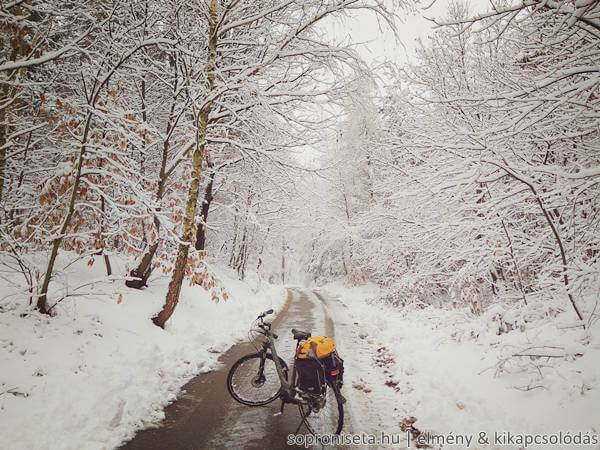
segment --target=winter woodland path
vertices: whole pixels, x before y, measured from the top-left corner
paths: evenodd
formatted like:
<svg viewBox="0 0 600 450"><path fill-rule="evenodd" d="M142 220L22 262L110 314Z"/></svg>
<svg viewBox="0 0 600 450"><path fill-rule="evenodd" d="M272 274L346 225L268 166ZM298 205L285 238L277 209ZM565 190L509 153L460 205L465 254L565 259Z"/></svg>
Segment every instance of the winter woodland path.
<svg viewBox="0 0 600 450"><path fill-rule="evenodd" d="M248 407L240 404L231 398L226 387L226 379L229 368L240 357L255 350L249 343L242 343L233 347L220 357L222 365L219 370L197 376L184 386L177 400L165 409L166 418L159 428L143 430L121 448L125 450L156 450L161 449L180 450L227 448L261 449L282 448L286 446L287 435L294 432L299 422L299 410L292 405L287 405L283 415L274 416L281 406L278 400L264 407ZM273 324L279 338L277 342L278 353L291 365L294 344L290 330L294 328L309 330L314 334L324 334L335 338L335 324L323 297L302 289L289 289L286 305ZM344 431L350 430L351 417L347 403ZM346 386L343 390L348 391L351 386ZM302 428L301 433L307 432Z"/></svg>

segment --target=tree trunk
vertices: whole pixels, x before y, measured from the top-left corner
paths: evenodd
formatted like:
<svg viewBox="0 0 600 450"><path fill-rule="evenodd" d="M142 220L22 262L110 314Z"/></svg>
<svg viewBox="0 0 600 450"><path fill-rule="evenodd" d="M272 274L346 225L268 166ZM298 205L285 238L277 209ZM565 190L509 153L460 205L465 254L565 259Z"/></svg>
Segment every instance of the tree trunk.
<svg viewBox="0 0 600 450"><path fill-rule="evenodd" d="M153 244L151 245L143 256L137 268L130 271L130 276L136 279L125 280L126 287L141 289L146 286L152 271L152 260L158 248L158 240Z"/></svg>
<svg viewBox="0 0 600 450"><path fill-rule="evenodd" d="M8 76L0 89L0 104L5 106L0 109L0 203L2 200L5 188L7 138L9 135L9 126L8 122L9 116L9 109L13 103L9 100L14 93L14 88L11 88L7 81L14 81L20 69L15 69L8 72ZM24 30L22 29L17 32L17 45L12 50L10 57L10 61L15 61L24 54L23 45L23 38ZM21 69L24 71L27 69Z"/></svg>
<svg viewBox="0 0 600 450"><path fill-rule="evenodd" d="M245 275L246 267L252 247L253 246L256 234L256 226L254 226L253 229L254 230L245 246L245 250L243 259L241 267L241 279L243 280L245 279Z"/></svg>
<svg viewBox="0 0 600 450"><path fill-rule="evenodd" d="M103 256L106 268L107 276L112 276L112 269L109 256L106 252L106 247L105 242L103 236L105 233L105 229L104 225L105 221L105 217L103 217L103 224L101 228L100 237L102 240L102 247L100 250L100 252ZM104 216L105 212L105 198L103 194L101 197L101 210Z"/></svg>
<svg viewBox="0 0 600 450"><path fill-rule="evenodd" d="M189 187L186 205L186 210L183 223L182 242L179 246L173 274L162 310L152 319L153 323L162 328L173 313L178 303L188 257L190 242L193 236L193 228L196 214L201 172L205 153L207 128L209 115L212 107L212 102L208 101L203 107L199 114L195 148L192 158L192 176ZM207 68L208 95L212 95L215 84L216 55L217 39L217 13L218 5L217 0L211 0L210 4L209 25L208 59Z"/></svg>
<svg viewBox="0 0 600 450"><path fill-rule="evenodd" d="M570 291L571 288L568 275L568 261L565 248L561 237L551 217L534 185L510 169L506 167L498 165L500 167L507 173L515 179L523 183L529 188L542 212L547 223L551 230L557 244L559 251L562 264L562 271L563 281L568 298L579 320L583 322L583 317L578 307L575 299ZM585 323L582 324L585 330Z"/></svg>
<svg viewBox="0 0 600 450"><path fill-rule="evenodd" d="M177 91L178 87L177 74L177 66L175 62L171 62L175 72L175 80L173 88L173 100L171 105L169 119L167 123L165 138L163 142L161 165L159 175L159 180L157 188L156 199L160 206L166 189L166 183L168 176L166 169L168 156L170 149L170 137L175 125L175 106L177 102ZM130 271L130 276L137 279L127 280L125 282L126 286L131 288L140 289L147 286L147 282L153 270L152 265L153 258L157 251L159 246L160 228L160 222L156 216L154 218L154 224L156 232L156 240L151 246L147 248L137 267ZM145 83L142 97L142 101L145 102ZM146 120L145 111L144 113L144 123Z"/></svg>
<svg viewBox="0 0 600 450"><path fill-rule="evenodd" d="M285 284L285 273L286 269L285 260L285 251L286 247L284 242L282 245L282 250L281 269L281 274L282 284Z"/></svg>
<svg viewBox="0 0 600 450"><path fill-rule="evenodd" d="M234 216L233 237L231 252L229 259L229 264L228 262L229 267L234 268L235 252L237 246L238 224L238 218L237 214L235 215Z"/></svg>
<svg viewBox="0 0 600 450"><path fill-rule="evenodd" d="M23 160L23 166L19 174L16 187L17 192L23 184L25 177L25 167L27 167L28 154L31 144L33 131L29 131L24 151ZM18 214L21 209L14 207L10 210L9 219L11 223L11 227L18 226L20 222L17 215L17 219L15 221L15 214ZM0 203L1 201L1 193L0 195ZM0 179L2 176L0 173ZM2 140L0 138L0 143ZM1 149L0 153L2 153ZM2 171L0 168L0 172Z"/></svg>
<svg viewBox="0 0 600 450"><path fill-rule="evenodd" d="M44 277L40 295L37 301L37 308L41 313L48 314L47 301L47 294L55 263L58 254L59 248L63 240L72 218L75 208L81 177L82 168L87 145L87 140L91 125L92 117L92 113L88 112L85 125L84 133L82 138L82 142L76 167L76 173L68 208L67 212L57 237L53 240L51 253Z"/></svg>
<svg viewBox="0 0 600 450"><path fill-rule="evenodd" d="M6 157L6 129L8 125L6 123L6 107L1 109L0 110L0 202L2 201L4 186L5 173ZM6 99L3 94L0 98L0 102L4 103Z"/></svg>
<svg viewBox="0 0 600 450"><path fill-rule="evenodd" d="M258 253L258 257L256 269L257 274L258 274L259 270L262 265L263 261L262 259L266 242L269 235L270 227L270 225L269 225L266 232L264 238L263 236L261 248ZM314 241L313 243L313 253L314 251Z"/></svg>
<svg viewBox="0 0 600 450"><path fill-rule="evenodd" d="M209 180L207 184L201 209L201 221L197 229L195 246L196 250L203 251L205 250L206 238L206 229L208 216L212 200L213 200L213 188L214 180L216 173L215 171L212 171L209 176ZM211 166L209 164L209 169Z"/></svg>
<svg viewBox="0 0 600 450"><path fill-rule="evenodd" d="M112 274L112 269L109 257L110 256L105 253L104 252L103 256L106 268L107 274L107 276L111 276Z"/></svg>
<svg viewBox="0 0 600 450"><path fill-rule="evenodd" d="M523 284L521 277L520 270L519 266L517 262L513 247L512 240L509 233L504 221L500 220L506 236L508 243L511 258L513 262L515 273L516 271L517 286L521 293L524 304L527 305L527 301Z"/></svg>
<svg viewBox="0 0 600 450"><path fill-rule="evenodd" d="M238 254L236 258L235 264L235 268L240 278L244 280L243 266L244 268L245 263L244 261L246 256L247 250L247 227L244 223L244 228Z"/></svg>

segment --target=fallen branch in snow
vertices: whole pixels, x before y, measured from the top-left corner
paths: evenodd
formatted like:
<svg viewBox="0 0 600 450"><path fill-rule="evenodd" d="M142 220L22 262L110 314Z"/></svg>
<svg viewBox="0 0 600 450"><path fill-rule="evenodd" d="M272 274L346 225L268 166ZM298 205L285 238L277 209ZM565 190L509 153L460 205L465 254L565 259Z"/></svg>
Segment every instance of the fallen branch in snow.
<svg viewBox="0 0 600 450"><path fill-rule="evenodd" d="M127 276L111 276L106 279L97 279L77 286L71 290L71 292L76 291L82 288L90 286L94 287L96 284L109 283L115 281L120 281L132 278ZM112 293L100 293L93 291L88 292L78 293L72 293L68 292L60 298L53 304L47 309L48 313L49 313L60 303L64 300L69 298L86 296L91 295L95 295L108 296Z"/></svg>
<svg viewBox="0 0 600 450"><path fill-rule="evenodd" d="M514 386L514 388L520 391L526 392L529 391L534 390L539 388L548 390L547 389L545 386L541 385L531 386L532 385L529 385L525 386Z"/></svg>
<svg viewBox="0 0 600 450"><path fill-rule="evenodd" d="M552 354L530 353L517 353L512 355L512 357L521 357L542 358L563 358L567 356L567 354ZM579 353L577 353L573 355L576 356L583 356L583 354Z"/></svg>
<svg viewBox="0 0 600 450"><path fill-rule="evenodd" d="M563 330L577 328L584 328L585 330L585 325L580 323L571 325L563 326L557 326L557 329Z"/></svg>
<svg viewBox="0 0 600 450"><path fill-rule="evenodd" d="M534 346L528 347L519 352L513 354L512 357L522 357L541 358L563 358L571 355L576 356L582 356L582 353L567 353L564 347L556 346L545 345L541 346ZM550 351L538 352L534 350L543 349L558 350L558 352L554 352Z"/></svg>
<svg viewBox="0 0 600 450"><path fill-rule="evenodd" d="M7 393L16 396L24 397L28 397L29 395L28 393L24 393L19 391L16 391L17 388L15 387L11 387L13 388L10 388L1 392L0 391L0 395L6 394Z"/></svg>
<svg viewBox="0 0 600 450"><path fill-rule="evenodd" d="M3 391L0 392L0 395L6 394L7 393L11 393L12 390L16 388L10 388L8 389L7 389Z"/></svg>
<svg viewBox="0 0 600 450"><path fill-rule="evenodd" d="M477 375L481 375L485 372L492 369L492 368L497 367L497 364L493 364L495 365L490 366L486 368L485 368L479 372L478 373Z"/></svg>
<svg viewBox="0 0 600 450"><path fill-rule="evenodd" d="M519 351L511 353L510 355L500 359L495 366L496 370L494 376L497 377L503 372L507 372L505 367L507 363L518 358L529 358L527 366L533 366L539 374L540 379L544 377L540 368L549 367L551 366L536 364L535 361L545 358L546 362L552 359L566 359L584 356L582 352L569 352L563 347L547 345L542 345L540 346L532 346L524 348ZM491 366L478 373L480 374L491 368ZM522 371L527 369L523 366L521 366Z"/></svg>

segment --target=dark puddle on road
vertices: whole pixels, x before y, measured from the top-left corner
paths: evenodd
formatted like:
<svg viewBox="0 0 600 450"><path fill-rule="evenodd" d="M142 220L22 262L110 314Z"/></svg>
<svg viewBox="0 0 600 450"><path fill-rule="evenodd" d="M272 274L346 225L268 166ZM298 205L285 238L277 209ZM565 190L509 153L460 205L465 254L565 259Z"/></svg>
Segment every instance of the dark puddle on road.
<svg viewBox="0 0 600 450"><path fill-rule="evenodd" d="M219 358L221 366L218 370L197 376L184 386L177 400L165 409L166 418L159 427L139 431L133 439L120 448L124 450L154 450L163 449L182 450L223 448L266 449L286 448L287 436L295 431L300 421L300 416L296 405L286 405L283 415L273 416L279 411L281 402L277 400L269 405L262 407L250 407L237 403L230 395L227 389L226 380L229 368L242 356L256 351L254 346L249 343L243 343L234 346ZM293 359L294 345L290 330L296 328L317 333L323 332L315 328L316 324L315 312L319 317L321 308L315 311L315 305L304 292L297 290L289 290L286 305L272 325L279 336L277 343L278 354L290 365ZM326 332L333 336L333 323L330 318L326 318ZM299 433L307 433L303 427Z"/></svg>

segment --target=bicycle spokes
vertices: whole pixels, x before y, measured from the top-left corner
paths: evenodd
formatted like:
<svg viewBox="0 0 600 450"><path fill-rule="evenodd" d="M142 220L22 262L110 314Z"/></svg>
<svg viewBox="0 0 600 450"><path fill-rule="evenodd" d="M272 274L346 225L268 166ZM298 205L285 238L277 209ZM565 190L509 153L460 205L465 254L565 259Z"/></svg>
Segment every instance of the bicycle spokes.
<svg viewBox="0 0 600 450"><path fill-rule="evenodd" d="M339 397L332 386L328 386L325 395L309 398L306 403L300 404L299 407L302 420L309 432L316 436L328 434L336 434L340 432L343 422L343 408Z"/></svg>
<svg viewBox="0 0 600 450"><path fill-rule="evenodd" d="M274 363L270 355L260 354L253 354L240 359L232 368L228 377L228 387L232 395L237 401L250 406L257 406L267 404L280 396L281 383Z"/></svg>

